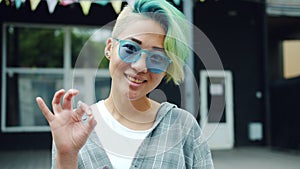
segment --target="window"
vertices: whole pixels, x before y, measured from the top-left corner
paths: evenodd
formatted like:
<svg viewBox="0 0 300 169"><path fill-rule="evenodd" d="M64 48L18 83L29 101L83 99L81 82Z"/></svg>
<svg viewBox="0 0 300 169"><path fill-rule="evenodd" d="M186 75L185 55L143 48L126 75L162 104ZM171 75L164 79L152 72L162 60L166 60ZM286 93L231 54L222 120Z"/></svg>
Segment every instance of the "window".
<svg viewBox="0 0 300 169"><path fill-rule="evenodd" d="M51 102L54 92L62 88L68 89L75 88L81 90L80 94L76 99L81 100L90 104L107 96L109 91L110 81L108 70L108 62L104 56L104 48L107 37L110 36L111 30L107 28L103 29L92 27L69 26L51 25L43 25L6 23L3 24L2 41L3 46L2 59L2 94L1 99L2 103L1 116L1 129L5 132L37 132L50 130L46 120L36 104L35 99L37 96L41 96L49 107L51 107Z"/></svg>
<svg viewBox="0 0 300 169"><path fill-rule="evenodd" d="M299 77L300 75L300 40L286 40L284 41L283 42L283 64L284 78L288 79L290 78Z"/></svg>

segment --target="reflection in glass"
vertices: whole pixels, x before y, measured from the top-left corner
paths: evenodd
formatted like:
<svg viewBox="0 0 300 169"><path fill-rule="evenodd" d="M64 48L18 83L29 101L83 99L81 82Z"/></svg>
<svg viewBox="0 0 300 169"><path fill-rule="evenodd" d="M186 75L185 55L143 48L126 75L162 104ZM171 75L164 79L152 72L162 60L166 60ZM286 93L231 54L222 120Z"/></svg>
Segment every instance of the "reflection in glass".
<svg viewBox="0 0 300 169"><path fill-rule="evenodd" d="M62 75L55 75L21 74L15 74L12 76L7 76L7 111L6 122L7 126L41 126L48 125L46 120L37 105L35 99L37 96L41 96L44 100L47 105L51 108L51 103L54 92L63 87L63 79Z"/></svg>
<svg viewBox="0 0 300 169"><path fill-rule="evenodd" d="M104 50L106 43L107 38L111 35L111 30L102 28L103 29L99 29L77 28L73 28L71 33L72 43L72 48L71 46L72 52L72 67L79 68L108 68L108 61L104 55Z"/></svg>
<svg viewBox="0 0 300 169"><path fill-rule="evenodd" d="M225 109L226 111L225 98L225 79L220 77L208 77L207 82L209 82L209 84L207 87L208 99L208 103L212 103L211 102L213 99L215 104L211 105L206 105L209 106L208 122L213 123L213 122L218 123L226 123L226 116Z"/></svg>
<svg viewBox="0 0 300 169"><path fill-rule="evenodd" d="M99 77L95 79L95 92L96 100L99 101L108 97L110 89L110 87L111 79L109 78L101 78Z"/></svg>
<svg viewBox="0 0 300 169"><path fill-rule="evenodd" d="M7 32L7 55L8 67L28 67L32 68L32 67L55 68L59 68L63 66L63 40L64 34L62 29L45 28L22 27L12 26L8 26L6 30Z"/></svg>

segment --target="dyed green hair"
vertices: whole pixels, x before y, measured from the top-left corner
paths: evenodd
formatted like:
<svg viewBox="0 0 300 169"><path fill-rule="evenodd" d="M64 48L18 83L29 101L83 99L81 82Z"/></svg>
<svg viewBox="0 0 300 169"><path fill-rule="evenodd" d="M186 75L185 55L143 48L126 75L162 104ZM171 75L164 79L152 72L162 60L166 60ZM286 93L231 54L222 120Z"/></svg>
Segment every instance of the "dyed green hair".
<svg viewBox="0 0 300 169"><path fill-rule="evenodd" d="M167 71L166 80L168 81L173 80L176 85L183 81L184 77L184 72L183 67L188 56L190 51L188 47L188 31L189 31L187 22L183 13L173 6L168 2L164 0L136 0L133 7L127 6L123 9L118 18L112 33L112 37L117 37L127 25L139 19L139 17L152 19L160 24L166 33L164 41L164 47L167 54L172 61Z"/></svg>

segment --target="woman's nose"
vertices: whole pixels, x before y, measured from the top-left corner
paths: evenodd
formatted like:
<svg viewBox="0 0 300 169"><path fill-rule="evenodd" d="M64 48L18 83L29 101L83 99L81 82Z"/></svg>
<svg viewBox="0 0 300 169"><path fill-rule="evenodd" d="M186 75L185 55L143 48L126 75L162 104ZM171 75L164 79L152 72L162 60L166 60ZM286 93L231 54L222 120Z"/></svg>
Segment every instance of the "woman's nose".
<svg viewBox="0 0 300 169"><path fill-rule="evenodd" d="M141 53L141 57L135 62L131 63L131 67L137 71L138 73L141 72L145 73L147 72L146 59L147 54L143 53Z"/></svg>

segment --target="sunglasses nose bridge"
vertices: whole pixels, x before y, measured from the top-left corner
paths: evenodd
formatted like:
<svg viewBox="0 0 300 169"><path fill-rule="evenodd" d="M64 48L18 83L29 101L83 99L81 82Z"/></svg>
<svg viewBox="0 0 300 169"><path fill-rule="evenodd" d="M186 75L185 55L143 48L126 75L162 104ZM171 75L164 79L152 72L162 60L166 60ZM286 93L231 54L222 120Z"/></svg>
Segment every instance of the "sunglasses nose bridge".
<svg viewBox="0 0 300 169"><path fill-rule="evenodd" d="M146 55L145 56L146 58L149 54L149 51L141 49L140 52L140 56Z"/></svg>
<svg viewBox="0 0 300 169"><path fill-rule="evenodd" d="M141 50L138 55L138 57L136 61L131 63L131 67L137 71L140 72L147 72L146 57L148 56L148 52L145 50Z"/></svg>

